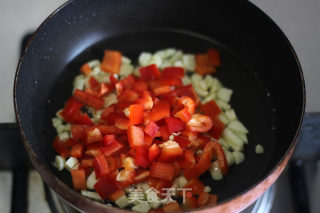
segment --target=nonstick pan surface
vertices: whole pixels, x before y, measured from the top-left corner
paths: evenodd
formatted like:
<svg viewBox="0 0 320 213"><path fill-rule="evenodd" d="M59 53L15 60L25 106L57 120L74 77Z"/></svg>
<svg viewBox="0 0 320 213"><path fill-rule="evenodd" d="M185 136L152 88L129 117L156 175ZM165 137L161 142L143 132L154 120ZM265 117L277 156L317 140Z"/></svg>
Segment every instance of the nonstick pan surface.
<svg viewBox="0 0 320 213"><path fill-rule="evenodd" d="M71 178L67 171L58 172L51 165L55 154L52 148L52 143L56 133L51 124L51 120L59 109L63 108L65 102L71 95L73 78L78 74L80 65L91 59L101 59L105 49L116 49L133 59L137 59L138 54L143 51L154 51L171 46L189 53L201 53L212 47L220 50L222 65L216 76L220 79L225 86L234 90L231 102L239 118L249 130L249 145L245 146L245 160L242 164L232 167L222 181L213 181L208 173L200 177L206 184L212 187L213 192L219 195L219 201L227 203L244 194L248 193L274 172L293 149L304 112L305 98L304 83L301 69L293 49L284 35L270 19L252 4L246 1L229 2L225 1L141 1L98 1L75 0L67 3L50 16L41 26L33 36L18 67L15 82L15 109L27 150L34 164L47 183L61 196L79 209L101 211L114 211L108 207L104 208L96 202L82 197L72 189ZM255 144L262 144L265 149L264 155L255 154ZM251 200L242 206L250 204Z"/></svg>

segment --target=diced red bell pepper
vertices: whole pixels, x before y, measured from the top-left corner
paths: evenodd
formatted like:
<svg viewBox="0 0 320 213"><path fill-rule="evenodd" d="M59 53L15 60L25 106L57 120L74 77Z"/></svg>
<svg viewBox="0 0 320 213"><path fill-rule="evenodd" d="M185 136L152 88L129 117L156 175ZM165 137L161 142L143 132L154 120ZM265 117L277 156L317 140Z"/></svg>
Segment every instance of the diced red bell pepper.
<svg viewBox="0 0 320 213"><path fill-rule="evenodd" d="M225 124L220 120L218 116L217 116L211 121L213 122L213 126L210 132L210 134L213 138L218 139L220 138L225 127Z"/></svg>
<svg viewBox="0 0 320 213"><path fill-rule="evenodd" d="M91 144L87 145L87 150L86 148L85 154L91 156L97 156L102 154L100 150L100 148L101 148L99 144Z"/></svg>
<svg viewBox="0 0 320 213"><path fill-rule="evenodd" d="M186 149L185 151L184 149L184 155L182 160L180 161L179 161L181 168L185 169L189 169L195 166L196 162L195 163L194 152L191 151Z"/></svg>
<svg viewBox="0 0 320 213"><path fill-rule="evenodd" d="M181 171L181 167L178 161L174 161L173 164L173 165L175 168L175 173L174 177L175 177L179 176ZM178 157L179 158L182 156Z"/></svg>
<svg viewBox="0 0 320 213"><path fill-rule="evenodd" d="M197 142L199 148L203 150L205 146L211 139L211 137L207 137L199 134L195 141L196 141L196 144Z"/></svg>
<svg viewBox="0 0 320 213"><path fill-rule="evenodd" d="M195 91L192 86L193 85L188 85L178 88L176 88L176 89L170 92L170 94L176 97L180 97L180 98L184 96L188 96L188 97L192 98L196 106L200 103L200 99L197 95Z"/></svg>
<svg viewBox="0 0 320 213"><path fill-rule="evenodd" d="M78 143L73 146L72 147L70 151L70 155L73 157L77 158L81 158L83 153L83 144L79 143Z"/></svg>
<svg viewBox="0 0 320 213"><path fill-rule="evenodd" d="M118 189L108 197L109 200L114 202L120 198L124 195L125 195L125 193L122 189Z"/></svg>
<svg viewBox="0 0 320 213"><path fill-rule="evenodd" d="M151 96L149 92L147 91L143 91L142 95L143 96L135 101L138 104L143 105L145 110L151 110L153 106L153 101Z"/></svg>
<svg viewBox="0 0 320 213"><path fill-rule="evenodd" d="M76 99L82 103L87 105L96 109L101 109L103 107L104 103L103 99L95 97L85 92L78 89L76 89L74 93L74 95L75 99Z"/></svg>
<svg viewBox="0 0 320 213"><path fill-rule="evenodd" d="M112 125L98 125L94 127L98 128L103 135L110 134L123 134L127 131L123 130L122 130Z"/></svg>
<svg viewBox="0 0 320 213"><path fill-rule="evenodd" d="M133 85L133 90L138 92L142 92L147 90L148 89L148 85L145 81L139 80L135 80L134 84Z"/></svg>
<svg viewBox="0 0 320 213"><path fill-rule="evenodd" d="M135 160L135 164L144 168L145 168L149 165L148 148L144 147L137 147L136 150Z"/></svg>
<svg viewBox="0 0 320 213"><path fill-rule="evenodd" d="M211 158L212 156L210 152L203 152L200 156L199 162L192 168L184 170L184 176L189 180L196 178L197 178L208 170L210 166L211 162Z"/></svg>
<svg viewBox="0 0 320 213"><path fill-rule="evenodd" d="M83 124L92 125L93 123L90 119L87 114L81 114L80 109L83 105L83 104L75 99L76 98L71 97L67 102L62 112L61 111L61 115L64 119L66 121L73 124Z"/></svg>
<svg viewBox="0 0 320 213"><path fill-rule="evenodd" d="M149 156L149 162L152 162L160 155L161 151L161 150L157 144L153 144L149 149L148 158Z"/></svg>
<svg viewBox="0 0 320 213"><path fill-rule="evenodd" d="M210 66L214 66L216 67L221 66L220 55L218 50L212 49L210 49L207 51L208 55L208 63Z"/></svg>
<svg viewBox="0 0 320 213"><path fill-rule="evenodd" d="M109 92L111 91L111 90L110 86L106 83L101 83L99 89L99 94L98 96L99 98L105 95Z"/></svg>
<svg viewBox="0 0 320 213"><path fill-rule="evenodd" d="M93 167L93 159L91 158L89 159L81 159L81 161L80 166L85 167Z"/></svg>
<svg viewBox="0 0 320 213"><path fill-rule="evenodd" d="M101 115L101 119L105 121L109 124L113 125L115 121L116 117L115 113L114 106L110 106L104 109L103 110Z"/></svg>
<svg viewBox="0 0 320 213"><path fill-rule="evenodd" d="M161 85L174 86L182 86L183 84L182 80L178 78L169 78L167 79L160 79L159 81Z"/></svg>
<svg viewBox="0 0 320 213"><path fill-rule="evenodd" d="M153 92L155 96L159 96L160 95L165 94L171 91L171 87L167 85L162 85L157 87L156 87L152 89Z"/></svg>
<svg viewBox="0 0 320 213"><path fill-rule="evenodd" d="M186 202L182 203L182 206L183 210L187 211L193 209L198 208L197 200L196 199L194 195L187 193L186 193L187 195L185 197L185 201Z"/></svg>
<svg viewBox="0 0 320 213"><path fill-rule="evenodd" d="M145 147L150 147L152 144L154 140L155 139L149 136L150 135L145 134L144 137L145 143Z"/></svg>
<svg viewBox="0 0 320 213"><path fill-rule="evenodd" d="M88 63L86 63L80 67L80 70L83 74L88 75L92 72L92 71Z"/></svg>
<svg viewBox="0 0 320 213"><path fill-rule="evenodd" d="M130 111L129 116L130 124L133 125L138 124L142 124L144 119L144 113L143 115L144 107L142 105L138 104L133 104L129 106L129 113Z"/></svg>
<svg viewBox="0 0 320 213"><path fill-rule="evenodd" d="M86 142L87 144L96 143L102 141L103 137L99 129L97 128L89 128L91 129L87 129L86 136Z"/></svg>
<svg viewBox="0 0 320 213"><path fill-rule="evenodd" d="M110 169L107 161L104 155L99 155L94 157L93 164L95 171L96 178L99 179L101 177L110 173Z"/></svg>
<svg viewBox="0 0 320 213"><path fill-rule="evenodd" d="M134 170L128 170L124 169L122 170L121 170L116 178L117 182L117 183L121 188L125 188L130 185L134 183L135 182L134 178L135 180L136 171Z"/></svg>
<svg viewBox="0 0 320 213"><path fill-rule="evenodd" d="M130 125L130 120L126 118L118 117L115 119L115 126L120 129L124 130L128 129L128 128Z"/></svg>
<svg viewBox="0 0 320 213"><path fill-rule="evenodd" d="M182 78L184 75L184 69L181 67L167 67L162 70L162 77L165 78Z"/></svg>
<svg viewBox="0 0 320 213"><path fill-rule="evenodd" d="M136 175L134 181L135 179L135 183L138 183L145 182L149 177L150 172L147 170L142 170L137 172L136 171Z"/></svg>
<svg viewBox="0 0 320 213"><path fill-rule="evenodd" d="M74 169L70 170L71 176L72 176L73 188L76 190L85 190L86 188L86 187L85 170L81 169L77 170L72 170Z"/></svg>
<svg viewBox="0 0 320 213"><path fill-rule="evenodd" d="M65 142L62 141L58 138L60 137L56 137L53 143L53 149L63 157L65 158L69 156L69 151L65 143Z"/></svg>
<svg viewBox="0 0 320 213"><path fill-rule="evenodd" d="M76 140L81 140L85 138L86 137L86 133L85 126L83 125L71 125L71 130L72 138Z"/></svg>
<svg viewBox="0 0 320 213"><path fill-rule="evenodd" d="M191 118L191 114L189 113L187 108L183 108L183 109L174 114L174 116L180 119L184 122L187 123Z"/></svg>
<svg viewBox="0 0 320 213"><path fill-rule="evenodd" d="M218 162L219 169L220 169L223 175L227 174L228 170L228 164L225 156L224 151L219 143L215 141L211 141L207 143L204 148L204 151L212 151L212 155L215 156Z"/></svg>
<svg viewBox="0 0 320 213"><path fill-rule="evenodd" d="M153 162L151 167L150 170L150 177L152 177L167 180L172 180L175 174L175 168L172 164L168 163L158 162Z"/></svg>
<svg viewBox="0 0 320 213"><path fill-rule="evenodd" d="M178 132L184 129L186 126L184 122L178 118L172 117L166 117L165 120L169 133L170 134L176 132Z"/></svg>
<svg viewBox="0 0 320 213"><path fill-rule="evenodd" d="M190 142L186 137L182 136L175 136L174 141L176 141L182 149L186 148L190 143Z"/></svg>
<svg viewBox="0 0 320 213"><path fill-rule="evenodd" d="M205 206L209 200L210 194L206 192L201 192L199 195L198 199L197 200L198 206Z"/></svg>
<svg viewBox="0 0 320 213"><path fill-rule="evenodd" d="M208 116L200 114L196 113L198 114L193 114L192 117L187 124L187 128L191 131L197 132L201 133L209 131L212 128L213 124L211 118Z"/></svg>
<svg viewBox="0 0 320 213"><path fill-rule="evenodd" d="M212 100L204 104L200 105L200 108L201 110L204 114L209 116L212 120L221 113L221 109L220 108L216 103L214 100Z"/></svg>
<svg viewBox="0 0 320 213"><path fill-rule="evenodd" d="M165 162L169 162L173 160L182 155L183 155L183 149L178 145L174 147L170 146L163 146L161 150L160 157L159 155L158 161Z"/></svg>
<svg viewBox="0 0 320 213"><path fill-rule="evenodd" d="M116 141L115 135L113 134L109 134L104 136L104 141L103 145L105 146L110 144L115 141Z"/></svg>
<svg viewBox="0 0 320 213"><path fill-rule="evenodd" d="M149 121L146 127L144 128L144 132L150 136L150 137L154 138L159 130L159 126L154 122L153 121Z"/></svg>
<svg viewBox="0 0 320 213"><path fill-rule="evenodd" d="M117 183L116 184L115 180L108 176L105 176L98 180L98 181L94 186L94 188L100 196L102 199L106 199L110 197L118 188Z"/></svg>
<svg viewBox="0 0 320 213"><path fill-rule="evenodd" d="M108 157L116 154L120 152L124 146L123 144L116 140L115 140L113 141L112 141L105 146L101 148L101 153L102 153L106 156Z"/></svg>
<svg viewBox="0 0 320 213"><path fill-rule="evenodd" d="M131 148L134 149L138 147L144 147L145 145L144 137L144 133L142 129L139 127L132 125L128 127L127 132L129 143Z"/></svg>
<svg viewBox="0 0 320 213"><path fill-rule="evenodd" d="M132 102L136 100L139 96L135 91L131 90L124 90L124 92L123 92L119 95L117 99L118 99L119 102L125 101L126 102Z"/></svg>
<svg viewBox="0 0 320 213"><path fill-rule="evenodd" d="M161 126L159 129L161 133L161 138L162 136L163 141L167 141L169 139L170 135L169 131L167 127L168 126Z"/></svg>
<svg viewBox="0 0 320 213"><path fill-rule="evenodd" d="M90 88L96 91L97 91L100 85L100 84L96 79L94 76L90 76L89 80L88 81Z"/></svg>
<svg viewBox="0 0 320 213"><path fill-rule="evenodd" d="M217 71L215 67L208 65L196 65L195 70L195 72L201 75L205 75L217 73L215 72Z"/></svg>
<svg viewBox="0 0 320 213"><path fill-rule="evenodd" d="M83 91L90 95L95 97L99 97L99 95L98 91L96 91L90 88L87 88Z"/></svg>
<svg viewBox="0 0 320 213"><path fill-rule="evenodd" d="M113 157L109 156L108 158L107 156L107 160L108 162L109 168L111 172L117 169L118 169L119 164L118 166L118 160Z"/></svg>
<svg viewBox="0 0 320 213"><path fill-rule="evenodd" d="M134 82L135 81L132 75L130 75L126 77L119 81L119 83L121 83L123 87L124 88L130 90L133 88Z"/></svg>
<svg viewBox="0 0 320 213"><path fill-rule="evenodd" d="M185 188L190 188L192 189L191 192L196 195L198 195L204 191L204 186L202 182L200 180L196 179L193 179L189 181L184 187Z"/></svg>
<svg viewBox="0 0 320 213"><path fill-rule="evenodd" d="M113 74L114 73L116 74L120 72L120 69L122 60L122 56L121 52L112 50L105 50L103 59L101 64L100 67L103 71Z"/></svg>
<svg viewBox="0 0 320 213"><path fill-rule="evenodd" d="M150 115L150 120L154 121L154 122L158 121L162 119L170 116L170 106L169 102L162 100L160 100L152 109Z"/></svg>
<svg viewBox="0 0 320 213"><path fill-rule="evenodd" d="M206 205L216 205L218 202L218 196L214 194L210 194L209 196L208 203L207 201Z"/></svg>
<svg viewBox="0 0 320 213"><path fill-rule="evenodd" d="M173 202L171 202L167 204L162 207L163 212L168 213L177 212L181 212L183 211L179 204L175 201Z"/></svg>
<svg viewBox="0 0 320 213"><path fill-rule="evenodd" d="M116 82L117 84L117 79L114 74L112 74L109 76L110 84L110 88L113 89L114 89Z"/></svg>
<svg viewBox="0 0 320 213"><path fill-rule="evenodd" d="M156 65L157 64L152 64L150 65L145 67L141 67L139 70L140 74L141 74L141 78L145 81L153 80L156 79L160 78L161 74L159 70Z"/></svg>
<svg viewBox="0 0 320 213"><path fill-rule="evenodd" d="M72 148L74 145L80 143L78 141L72 138L68 138L65 142L65 144L68 148Z"/></svg>

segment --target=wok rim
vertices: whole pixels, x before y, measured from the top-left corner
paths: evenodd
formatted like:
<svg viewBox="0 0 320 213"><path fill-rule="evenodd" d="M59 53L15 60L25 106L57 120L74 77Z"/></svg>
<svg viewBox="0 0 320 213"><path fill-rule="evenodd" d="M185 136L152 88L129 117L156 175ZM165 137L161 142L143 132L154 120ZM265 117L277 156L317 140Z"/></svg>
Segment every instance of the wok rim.
<svg viewBox="0 0 320 213"><path fill-rule="evenodd" d="M254 4L252 2L246 1L246 3L252 6L256 10L264 16L266 20L272 24L279 35L290 49L292 53L300 75L302 90L302 104L301 113L298 126L293 139L290 144L287 150L277 164L264 176L258 181L250 187L243 191L219 203L215 206L206 206L192 210L192 212L234 212L243 210L252 203L268 189L275 181L281 173L288 162L295 148L302 124L305 112L306 100L306 93L305 82L301 66L296 53L292 45L289 40L279 27L270 17ZM116 207L112 207L86 197L72 189L64 182L57 178L44 163L42 163L33 150L26 137L22 127L17 104L17 87L20 70L23 60L28 48L38 33L49 20L61 10L77 0L69 0L52 12L42 23L33 34L26 46L19 60L14 80L13 97L14 95L14 108L20 134L29 156L33 164L45 182L61 197L78 210L86 211L111 212L132 212L132 211Z"/></svg>

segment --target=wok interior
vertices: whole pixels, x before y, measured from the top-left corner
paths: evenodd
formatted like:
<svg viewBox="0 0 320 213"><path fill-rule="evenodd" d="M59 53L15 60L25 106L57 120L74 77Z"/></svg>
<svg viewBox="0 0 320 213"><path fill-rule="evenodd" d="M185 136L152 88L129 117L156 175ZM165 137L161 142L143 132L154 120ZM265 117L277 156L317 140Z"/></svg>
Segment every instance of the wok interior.
<svg viewBox="0 0 320 213"><path fill-rule="evenodd" d="M222 65L216 76L225 86L235 90L230 103L239 118L249 130L249 145L245 146L245 161L240 165L231 167L229 172L222 181L213 181L208 172L200 178L212 188L212 192L218 194L220 201L228 199L250 188L268 174L286 153L296 134L304 108L304 95L303 80L294 53L281 33L260 11L250 4L241 2L229 5L220 2L208 1L200 5L188 0L182 5L167 1L154 1L138 8L129 0L125 6L115 1L96 2L91 4L88 0L70 3L47 21L34 37L26 52L17 77L16 104L22 128L28 142L39 159L49 170L72 189L71 178L67 171L58 172L50 164L54 158L52 143L56 133L50 121L71 95L73 78L79 73L79 67L88 60L102 58L104 49L116 49L132 59L136 60L139 53L143 51L154 51L168 47L174 47L190 53L201 53L212 47L221 50ZM266 153L260 155L255 155L255 144L263 144ZM141 15L126 19L122 17L131 14L130 5ZM147 13L148 9L154 13Z"/></svg>

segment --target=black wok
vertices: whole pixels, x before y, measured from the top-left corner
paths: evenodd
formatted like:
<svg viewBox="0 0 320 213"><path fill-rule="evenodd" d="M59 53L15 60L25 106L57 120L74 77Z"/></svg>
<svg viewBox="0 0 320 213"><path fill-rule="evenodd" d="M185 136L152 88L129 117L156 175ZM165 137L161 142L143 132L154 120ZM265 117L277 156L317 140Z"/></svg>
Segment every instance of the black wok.
<svg viewBox="0 0 320 213"><path fill-rule="evenodd" d="M135 60L141 51L154 51L162 48L173 47L192 53L203 52L209 47L218 48L221 52L222 66L217 75L224 85L235 90L230 104L235 108L239 118L249 129L249 144L245 148L246 159L241 165L232 167L223 181L213 182L209 174L203 175L202 180L219 195L220 205L203 210L218 211L238 211L249 205L271 185L282 171L293 151L305 109L305 91L302 71L295 53L286 37L270 18L248 1L202 1L138 0L134 1L116 0L103 1L95 0L73 0L63 5L46 19L33 36L20 60L15 78L14 97L16 114L24 141L31 160L46 182L51 187L62 197L79 209L92 212L111 212L122 211L83 197L72 189L69 172L57 172L50 164L54 158L54 152L51 145L56 133L51 124L51 119L71 94L72 80L78 73L80 65L91 59L101 58L104 49L116 49ZM264 146L266 152L262 155L255 155L255 147L258 143Z"/></svg>

